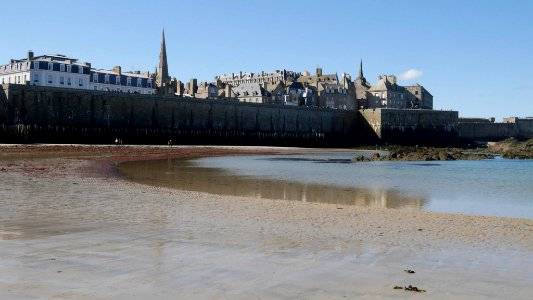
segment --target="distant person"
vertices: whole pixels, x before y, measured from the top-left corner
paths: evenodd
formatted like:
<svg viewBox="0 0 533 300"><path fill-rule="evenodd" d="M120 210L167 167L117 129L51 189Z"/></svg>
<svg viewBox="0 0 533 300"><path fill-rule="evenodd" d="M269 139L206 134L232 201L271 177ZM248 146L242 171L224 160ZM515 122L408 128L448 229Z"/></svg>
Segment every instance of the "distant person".
<svg viewBox="0 0 533 300"><path fill-rule="evenodd" d="M117 137L115 140L115 144L118 145L119 144L119 140Z"/></svg>
<svg viewBox="0 0 533 300"><path fill-rule="evenodd" d="M170 146L172 146L172 141L170 138L168 141L168 146L172 147Z"/></svg>

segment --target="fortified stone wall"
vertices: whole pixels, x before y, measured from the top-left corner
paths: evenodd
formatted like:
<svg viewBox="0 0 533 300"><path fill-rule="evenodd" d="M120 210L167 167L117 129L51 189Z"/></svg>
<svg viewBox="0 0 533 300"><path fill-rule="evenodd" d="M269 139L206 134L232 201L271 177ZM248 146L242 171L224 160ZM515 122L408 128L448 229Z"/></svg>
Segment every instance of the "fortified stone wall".
<svg viewBox="0 0 533 300"><path fill-rule="evenodd" d="M181 98L96 91L77 90L21 85L3 85L0 95L0 123L2 127L4 139L18 135L21 141L31 142L46 141L45 137L50 137L57 142L70 142L85 135L85 142L110 142L116 136L127 138L129 142L142 143L164 143L170 138L182 143L257 144L336 146L356 145L358 113L349 111L303 108L272 105Z"/></svg>
<svg viewBox="0 0 533 300"><path fill-rule="evenodd" d="M496 141L505 139L511 137L527 139L533 138L533 119L525 119L513 118L515 122L505 123L463 122L459 123L459 130L461 138L469 140L484 141Z"/></svg>
<svg viewBox="0 0 533 300"><path fill-rule="evenodd" d="M359 112L367 124L382 142L394 144L418 144L441 145L448 145L458 143L458 111L445 111L410 109L384 109L378 108L359 110Z"/></svg>

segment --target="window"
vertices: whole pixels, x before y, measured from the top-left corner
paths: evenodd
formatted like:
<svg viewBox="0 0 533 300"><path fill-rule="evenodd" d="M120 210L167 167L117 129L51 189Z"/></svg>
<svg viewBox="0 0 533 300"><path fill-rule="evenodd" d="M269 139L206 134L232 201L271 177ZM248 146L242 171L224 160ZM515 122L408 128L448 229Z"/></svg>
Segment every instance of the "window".
<svg viewBox="0 0 533 300"><path fill-rule="evenodd" d="M84 67L81 67L80 65L79 69L79 73L82 74L84 73Z"/></svg>
<svg viewBox="0 0 533 300"><path fill-rule="evenodd" d="M127 77L127 85L130 86L131 86L131 77Z"/></svg>
<svg viewBox="0 0 533 300"><path fill-rule="evenodd" d="M64 78L62 75L60 78L60 84L63 85L64 85Z"/></svg>
<svg viewBox="0 0 533 300"><path fill-rule="evenodd" d="M84 83L83 82L83 78L79 78L79 86L82 87Z"/></svg>
<svg viewBox="0 0 533 300"><path fill-rule="evenodd" d="M137 78L137 87L141 87L142 85L142 79L141 78Z"/></svg>
<svg viewBox="0 0 533 300"><path fill-rule="evenodd" d="M121 77L117 75L116 78L116 84L119 85L121 80Z"/></svg>
<svg viewBox="0 0 533 300"><path fill-rule="evenodd" d="M71 65L67 65L67 72L70 72L68 73L72 72L72 69L71 71L72 67Z"/></svg>
<svg viewBox="0 0 533 300"><path fill-rule="evenodd" d="M52 63L48 63L48 70L53 70L53 64Z"/></svg>
<svg viewBox="0 0 533 300"><path fill-rule="evenodd" d="M109 78L110 77L109 74L105 74L105 83L108 84L110 83Z"/></svg>
<svg viewBox="0 0 533 300"><path fill-rule="evenodd" d="M47 79L49 80L47 80L50 85L51 83L52 85L53 81L52 75L48 75Z"/></svg>
<svg viewBox="0 0 533 300"><path fill-rule="evenodd" d="M65 71L65 65L64 64L60 64L60 71L63 72Z"/></svg>
<svg viewBox="0 0 533 300"><path fill-rule="evenodd" d="M148 84L147 82L148 88L152 88L152 80L150 80L152 79L148 80Z"/></svg>
<svg viewBox="0 0 533 300"><path fill-rule="evenodd" d="M70 87L71 83L71 77L68 77L67 80L67 85L69 85Z"/></svg>
<svg viewBox="0 0 533 300"><path fill-rule="evenodd" d="M99 74L95 73L93 75L93 82L98 83L98 75Z"/></svg>
<svg viewBox="0 0 533 300"><path fill-rule="evenodd" d="M415 95L418 95L420 93L417 91L415 91Z"/></svg>
<svg viewBox="0 0 533 300"><path fill-rule="evenodd" d="M39 74L34 74L33 78L33 82L36 83L40 82L39 81Z"/></svg>
<svg viewBox="0 0 533 300"><path fill-rule="evenodd" d="M39 69L39 62L34 62L34 69Z"/></svg>

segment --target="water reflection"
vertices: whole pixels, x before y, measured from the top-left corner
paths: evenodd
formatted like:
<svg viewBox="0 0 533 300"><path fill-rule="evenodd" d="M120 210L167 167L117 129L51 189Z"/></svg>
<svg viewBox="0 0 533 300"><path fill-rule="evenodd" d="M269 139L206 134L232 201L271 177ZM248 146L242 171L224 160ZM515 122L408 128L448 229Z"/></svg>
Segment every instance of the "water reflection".
<svg viewBox="0 0 533 300"><path fill-rule="evenodd" d="M195 165L189 161L174 159L158 160L131 162L122 163L116 168L129 179L141 183L183 190L203 192L224 195L254 197L258 198L310 202L314 202L375 207L421 209L427 204L428 199L419 195L413 195L394 190L341 187L322 184L310 184L277 180L252 176L240 176L234 175L222 169L201 167Z"/></svg>

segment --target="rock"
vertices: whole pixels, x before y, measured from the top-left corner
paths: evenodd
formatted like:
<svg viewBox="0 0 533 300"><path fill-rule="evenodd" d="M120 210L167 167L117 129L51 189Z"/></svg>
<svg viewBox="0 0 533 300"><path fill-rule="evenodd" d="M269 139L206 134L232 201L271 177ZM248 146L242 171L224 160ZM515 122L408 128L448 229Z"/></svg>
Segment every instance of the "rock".
<svg viewBox="0 0 533 300"><path fill-rule="evenodd" d="M404 290L418 292L426 292L426 290L420 289L419 288L415 286L409 285L408 287L404 287Z"/></svg>
<svg viewBox="0 0 533 300"><path fill-rule="evenodd" d="M407 272L405 273L414 274L415 272L415 271L408 269L407 269L403 271Z"/></svg>
<svg viewBox="0 0 533 300"><path fill-rule="evenodd" d="M403 291L403 287L401 286L394 286L393 289L402 289Z"/></svg>
<svg viewBox="0 0 533 300"><path fill-rule="evenodd" d="M377 153L372 153L371 159L374 160L379 160L380 158L380 154L376 152Z"/></svg>
<svg viewBox="0 0 533 300"><path fill-rule="evenodd" d="M441 150L438 152L438 156L439 160L448 160L448 155L447 151L443 150Z"/></svg>

